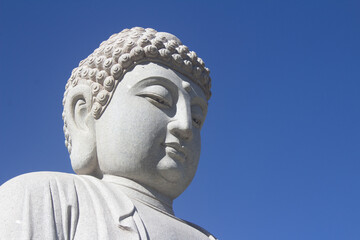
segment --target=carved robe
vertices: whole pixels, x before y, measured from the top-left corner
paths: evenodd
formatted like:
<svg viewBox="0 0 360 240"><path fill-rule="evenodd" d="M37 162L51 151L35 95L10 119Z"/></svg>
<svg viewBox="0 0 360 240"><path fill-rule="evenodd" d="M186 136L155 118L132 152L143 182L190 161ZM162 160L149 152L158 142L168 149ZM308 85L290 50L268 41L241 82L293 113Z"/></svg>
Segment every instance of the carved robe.
<svg viewBox="0 0 360 240"><path fill-rule="evenodd" d="M48 240L57 239L61 240L84 239L120 239L133 240L138 239L145 240L150 238L142 220L132 201L121 191L116 191L111 184L90 176L68 174L64 173L44 172L39 172L22 175L7 182L0 187L0 239L10 240L15 239L44 239ZM211 239L215 239L211 235L207 236Z"/></svg>

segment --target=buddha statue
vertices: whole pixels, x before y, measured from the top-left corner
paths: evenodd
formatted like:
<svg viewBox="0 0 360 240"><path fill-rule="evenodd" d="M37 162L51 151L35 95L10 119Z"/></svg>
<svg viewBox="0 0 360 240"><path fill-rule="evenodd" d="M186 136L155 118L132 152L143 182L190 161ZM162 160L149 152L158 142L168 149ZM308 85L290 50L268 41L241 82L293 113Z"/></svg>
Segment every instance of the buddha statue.
<svg viewBox="0 0 360 240"><path fill-rule="evenodd" d="M187 240L194 239L198 240L215 239L211 234L197 225L175 217L172 206L173 202L190 184L196 172L199 160L201 147L200 132L207 113L207 101L211 97L209 71L195 52L191 51L174 35L148 28L134 27L113 35L74 69L66 85L63 101L64 108L63 112L65 144L69 152L72 166L76 174L52 172L40 172L25 174L12 179L0 186L0 239L126 239Z"/></svg>

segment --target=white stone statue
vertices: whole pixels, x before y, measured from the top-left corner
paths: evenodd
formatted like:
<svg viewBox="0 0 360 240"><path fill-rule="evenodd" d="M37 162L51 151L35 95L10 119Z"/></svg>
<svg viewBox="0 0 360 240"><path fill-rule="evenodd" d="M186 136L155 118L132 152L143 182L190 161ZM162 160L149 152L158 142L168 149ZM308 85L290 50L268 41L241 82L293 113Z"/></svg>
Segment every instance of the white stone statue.
<svg viewBox="0 0 360 240"><path fill-rule="evenodd" d="M209 72L200 58L172 34L136 27L113 35L74 69L66 87L63 103L64 132L73 168L77 175L64 173L48 172L29 173L10 180L0 187L0 239L81 239L115 239L196 240L215 239L211 234L196 225L175 217L172 206L173 200L185 190L195 175L200 155L200 131L207 113L207 102L211 96Z"/></svg>

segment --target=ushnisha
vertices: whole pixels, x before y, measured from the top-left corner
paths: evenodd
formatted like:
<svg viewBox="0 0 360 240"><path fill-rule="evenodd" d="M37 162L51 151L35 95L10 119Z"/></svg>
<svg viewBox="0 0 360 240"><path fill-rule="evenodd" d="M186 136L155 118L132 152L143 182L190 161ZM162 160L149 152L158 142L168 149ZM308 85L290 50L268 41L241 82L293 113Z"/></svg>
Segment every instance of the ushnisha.
<svg viewBox="0 0 360 240"><path fill-rule="evenodd" d="M192 239L200 240L215 239L210 233L196 225L175 217L172 207L173 200L183 192L193 179L199 162L201 143L200 132L207 113L207 102L211 96L209 70L195 52L191 51L174 35L148 28L134 27L113 35L74 69L67 83L63 101L64 109L63 113L65 140L70 156L73 169L78 175L53 172L42 172L25 174L10 180L0 187L0 239L155 239L159 240Z"/></svg>

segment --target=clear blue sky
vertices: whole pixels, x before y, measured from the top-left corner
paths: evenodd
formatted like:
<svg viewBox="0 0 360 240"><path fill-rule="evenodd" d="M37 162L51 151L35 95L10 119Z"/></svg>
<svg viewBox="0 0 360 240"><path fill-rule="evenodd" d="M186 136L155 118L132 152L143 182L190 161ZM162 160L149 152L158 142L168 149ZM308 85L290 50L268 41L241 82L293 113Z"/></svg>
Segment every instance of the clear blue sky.
<svg viewBox="0 0 360 240"><path fill-rule="evenodd" d="M272 240L360 240L360 20L360 1L354 1L175 1L20 1L0 0L0 68L1 84L0 105L1 119L0 153L1 159L0 184L13 177L27 172L48 170L53 171L72 172L62 132L61 104L64 87L72 69L104 40L112 34L133 26L149 27L173 33L200 56L211 70L213 94L209 104L209 113L203 129L202 157L197 175L188 190L175 201L175 211L178 216L202 226L221 239Z"/></svg>

